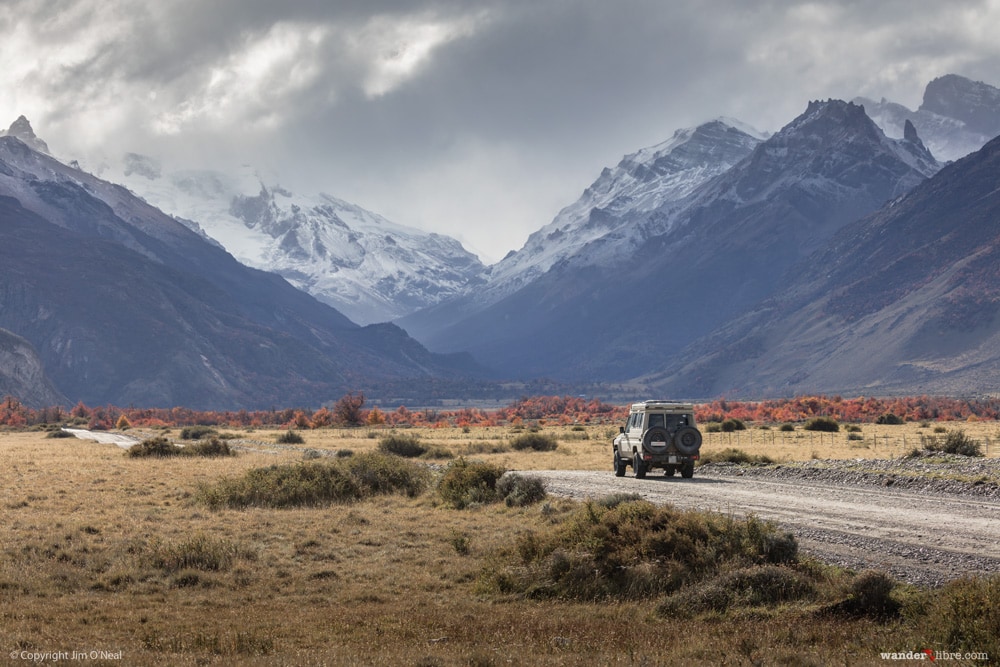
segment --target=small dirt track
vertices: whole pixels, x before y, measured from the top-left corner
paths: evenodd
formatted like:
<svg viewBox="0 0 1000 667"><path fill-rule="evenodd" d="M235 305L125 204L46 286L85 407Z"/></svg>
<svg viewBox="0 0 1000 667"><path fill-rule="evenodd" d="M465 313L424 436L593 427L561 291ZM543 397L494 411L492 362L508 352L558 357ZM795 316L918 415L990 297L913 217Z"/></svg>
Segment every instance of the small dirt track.
<svg viewBox="0 0 1000 667"><path fill-rule="evenodd" d="M996 499L954 495L934 495L887 488L828 484L809 480L777 481L697 472L693 480L655 475L639 481L630 475L617 479L612 472L574 471L530 471L522 474L544 478L549 493L579 499L600 497L616 493L638 493L651 502L691 509L712 510L730 514L751 514L774 521L797 536L802 551L828 562L856 569L877 568L911 583L936 584L967 574L1000 574L1000 503Z"/></svg>

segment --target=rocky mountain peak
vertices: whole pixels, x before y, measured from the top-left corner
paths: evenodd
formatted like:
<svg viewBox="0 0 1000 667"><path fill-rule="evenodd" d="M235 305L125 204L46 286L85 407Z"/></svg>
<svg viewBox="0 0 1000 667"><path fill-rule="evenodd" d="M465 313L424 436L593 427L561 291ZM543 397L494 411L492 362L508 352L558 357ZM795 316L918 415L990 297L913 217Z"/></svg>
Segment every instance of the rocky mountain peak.
<svg viewBox="0 0 1000 667"><path fill-rule="evenodd" d="M926 87L920 111L927 111L962 121L971 130L993 137L1000 134L1000 89L980 81L974 81L956 74L949 74L933 80Z"/></svg>
<svg viewBox="0 0 1000 667"><path fill-rule="evenodd" d="M10 126L4 135L15 137L33 149L37 151L49 154L49 150L46 142L37 137L33 130L29 121L24 115L20 115Z"/></svg>

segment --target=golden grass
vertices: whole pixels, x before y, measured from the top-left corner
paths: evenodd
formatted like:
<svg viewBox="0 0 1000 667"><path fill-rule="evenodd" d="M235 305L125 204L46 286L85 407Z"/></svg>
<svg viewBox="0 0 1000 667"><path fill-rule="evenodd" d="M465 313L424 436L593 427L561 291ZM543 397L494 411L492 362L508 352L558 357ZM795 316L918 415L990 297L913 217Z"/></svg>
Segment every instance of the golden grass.
<svg viewBox="0 0 1000 667"><path fill-rule="evenodd" d="M18 665L48 651L121 651L121 657L87 662L96 665L290 664L557 665L624 664L745 664L755 661L795 664L876 663L878 650L911 650L901 626L826 619L820 624L797 610L787 611L778 624L767 614L751 614L734 622L708 618L693 619L676 632L655 614L657 601L596 604L492 600L476 595L476 580L488 556L525 531L544 527L568 515L576 505L560 499L522 509L499 505L459 511L448 509L431 493L414 498L388 496L326 508L210 510L193 502L199 485L271 464L299 461L307 449L375 451L380 433L357 430L304 431L305 444L224 458L129 459L119 447L72 439L45 439L42 433L0 433L0 654ZM554 427L560 441L554 452L504 452L469 456L515 469L609 469L608 445L616 429L603 426L580 431ZM457 429L420 429L420 437L459 456L502 444L517 434L507 428ZM853 448L842 432L836 442L785 441L776 458L883 456L892 452L895 440L866 449ZM202 552L223 554L215 566L174 556L191 552L193 541ZM251 432L239 437L273 443L280 432ZM739 443L749 452L778 447L756 441ZM877 427L890 434L918 432L909 427ZM705 448L737 446L708 439ZM996 424L975 425L994 437Z"/></svg>

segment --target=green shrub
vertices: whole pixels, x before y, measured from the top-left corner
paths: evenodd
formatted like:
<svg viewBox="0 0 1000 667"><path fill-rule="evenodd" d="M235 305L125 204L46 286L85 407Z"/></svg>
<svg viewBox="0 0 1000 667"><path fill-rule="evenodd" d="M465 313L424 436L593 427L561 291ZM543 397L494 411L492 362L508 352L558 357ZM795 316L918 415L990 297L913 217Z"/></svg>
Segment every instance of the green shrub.
<svg viewBox="0 0 1000 667"><path fill-rule="evenodd" d="M198 440L210 436L217 436L218 432L215 428L208 426L198 425L183 428L180 434L180 438L183 440Z"/></svg>
<svg viewBox="0 0 1000 667"><path fill-rule="evenodd" d="M425 468L380 453L372 453L331 461L304 461L296 464L278 465L248 470L242 477L222 479L210 485L202 485L197 495L198 500L212 508L275 507L323 506L328 504L353 502L365 497L382 494L401 493L412 496L426 488L429 474Z"/></svg>
<svg viewBox="0 0 1000 667"><path fill-rule="evenodd" d="M746 426L740 419L730 418L721 422L720 426L721 432L732 432L746 430Z"/></svg>
<svg viewBox="0 0 1000 667"><path fill-rule="evenodd" d="M547 495L544 481L536 477L527 477L514 473L507 473L499 479L495 486L498 497L503 498L506 505L510 507L524 507L544 500Z"/></svg>
<svg viewBox="0 0 1000 667"><path fill-rule="evenodd" d="M556 449L558 445L557 439L553 435L532 432L518 436L511 443L512 448L519 451L527 450L540 451L551 451Z"/></svg>
<svg viewBox="0 0 1000 667"><path fill-rule="evenodd" d="M55 439L64 438L75 438L74 434L67 431L61 429L57 429L47 433L46 438L51 438Z"/></svg>
<svg viewBox="0 0 1000 667"><path fill-rule="evenodd" d="M855 432L848 433L847 439L850 441L863 441L864 439L863 435Z"/></svg>
<svg viewBox="0 0 1000 667"><path fill-rule="evenodd" d="M528 597L588 600L649 598L678 590L681 586L721 571L755 565L788 563L797 559L797 543L792 535L780 531L775 525L750 517L739 519L718 514L679 510L669 506L659 507L644 501L621 502L610 509L593 502L586 502L563 523L540 532L525 532L513 545L494 554L480 575L478 586L480 592Z"/></svg>
<svg viewBox="0 0 1000 667"><path fill-rule="evenodd" d="M168 439L162 436L157 436L133 446L126 450L126 456L134 458L154 457L193 456L214 457L235 455L228 444L214 437L206 441L197 442L186 446L182 446L171 443Z"/></svg>
<svg viewBox="0 0 1000 667"><path fill-rule="evenodd" d="M727 448L718 452L705 454L701 455L700 462L702 465L710 463L723 462L727 462L739 464L770 464L775 462L769 456L761 454L755 455L751 455L740 449L736 448Z"/></svg>
<svg viewBox="0 0 1000 667"><path fill-rule="evenodd" d="M132 458L161 457L178 456L183 452L183 448L170 442L166 437L159 436L157 437L145 440L138 444L134 445L126 450L126 455Z"/></svg>
<svg viewBox="0 0 1000 667"><path fill-rule="evenodd" d="M816 587L806 576L788 567L773 565L763 565L740 569L723 574L701 585L686 587L668 597L658 608L658 613L665 616L686 617L692 614L710 612L725 612L734 607L771 607L784 603L813 598L816 594Z"/></svg>
<svg viewBox="0 0 1000 667"><path fill-rule="evenodd" d="M497 483L506 471L502 466L481 462L468 462L462 457L450 464L438 483L437 489L440 496L446 503L458 509L463 509L471 505L497 502L499 499L496 488Z"/></svg>
<svg viewBox="0 0 1000 667"><path fill-rule="evenodd" d="M406 435L390 434L380 439L378 446L379 451L389 454L411 458L419 457L427 452L427 447L421 443L416 435Z"/></svg>
<svg viewBox="0 0 1000 667"><path fill-rule="evenodd" d="M926 450L973 457L980 457L984 456L980 442L968 436L961 430L948 431L943 440L933 436L921 436L921 444Z"/></svg>
<svg viewBox="0 0 1000 667"><path fill-rule="evenodd" d="M702 431L709 433L717 433L722 432L722 427L720 422L712 421L705 423L701 425Z"/></svg>
<svg viewBox="0 0 1000 667"><path fill-rule="evenodd" d="M859 425L855 424L850 424L845 427L845 430L849 433L861 433L862 429Z"/></svg>
<svg viewBox="0 0 1000 667"><path fill-rule="evenodd" d="M780 425L779 430L781 432L794 432L795 429L793 425L788 423L787 423Z"/></svg>
<svg viewBox="0 0 1000 667"><path fill-rule="evenodd" d="M892 413L884 413L877 418L875 423L882 425L901 425L905 424L905 419Z"/></svg>
<svg viewBox="0 0 1000 667"><path fill-rule="evenodd" d="M988 577L967 577L954 580L939 588L928 590L904 603L903 614L915 627L915 633L926 640L929 645L948 647L950 651L984 653L992 657L1000 653L1000 575L995 574Z"/></svg>
<svg viewBox="0 0 1000 667"><path fill-rule="evenodd" d="M279 444L304 444L305 442L304 438L296 431L290 429L276 438L276 442Z"/></svg>
<svg viewBox="0 0 1000 667"><path fill-rule="evenodd" d="M849 617L865 617L879 619L885 619L897 616L902 605L891 596L897 583L889 575L883 572L870 570L861 573L854 578L849 585L844 599L827 607L825 611L832 614Z"/></svg>
<svg viewBox="0 0 1000 667"><path fill-rule="evenodd" d="M829 417L815 417L808 420L803 426L804 430L823 432L838 432L840 428L836 420Z"/></svg>
<svg viewBox="0 0 1000 667"><path fill-rule="evenodd" d="M208 438L210 439L194 443L183 448L182 455L194 456L211 457L233 456L236 453L231 449L227 443L217 437Z"/></svg>

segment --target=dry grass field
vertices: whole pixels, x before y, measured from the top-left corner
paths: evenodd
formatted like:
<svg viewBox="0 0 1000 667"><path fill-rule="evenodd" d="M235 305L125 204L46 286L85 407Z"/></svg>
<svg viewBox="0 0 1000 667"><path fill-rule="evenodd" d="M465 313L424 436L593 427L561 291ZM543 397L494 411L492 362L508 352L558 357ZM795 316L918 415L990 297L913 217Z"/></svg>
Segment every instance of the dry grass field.
<svg viewBox="0 0 1000 667"><path fill-rule="evenodd" d="M425 665L882 664L878 652L917 650L921 618L874 622L869 618L817 615L816 602L701 614L682 621L661 615L657 598L586 602L491 594L481 580L502 551L530 531L551 531L580 509L577 503L553 499L518 509L495 503L458 510L447 507L431 488L417 496L386 495L322 507L211 509L199 502L199 488L250 470L316 458L310 451L376 451L383 431L330 429L304 432L304 445L272 446L280 432L235 432L236 457L130 458L119 447L74 439L50 439L40 432L0 432L0 659L5 664L49 664L80 659L91 665ZM428 429L416 433L442 467L458 457L495 463L509 469L610 469L609 442L617 429L607 426L543 429L559 437L555 451L515 451L508 444L517 433L508 428ZM847 440L847 434L778 433L773 429L707 436L703 452L733 447L782 459L886 457L904 453L938 425L864 426L862 440ZM989 457L1000 454L1000 427L993 423L960 424L967 434L990 439ZM833 597L846 577L811 563L813 574Z"/></svg>

